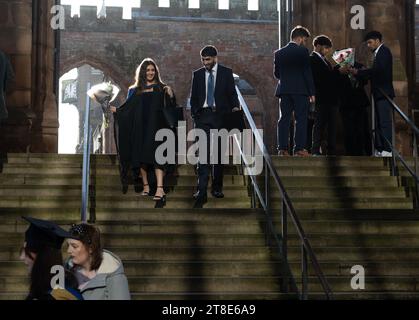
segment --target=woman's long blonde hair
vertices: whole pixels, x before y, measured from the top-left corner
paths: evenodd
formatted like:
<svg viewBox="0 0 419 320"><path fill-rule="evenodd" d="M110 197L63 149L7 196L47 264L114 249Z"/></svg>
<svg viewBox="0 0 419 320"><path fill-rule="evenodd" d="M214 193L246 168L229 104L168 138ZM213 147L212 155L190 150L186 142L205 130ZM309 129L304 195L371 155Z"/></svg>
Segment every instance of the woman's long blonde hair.
<svg viewBox="0 0 419 320"><path fill-rule="evenodd" d="M136 88L134 89L138 89L138 93L139 93L143 92L147 82L147 77L146 75L148 66L153 65L156 71L154 80L159 84L161 90L164 90L163 89L166 85L161 79L160 72L158 67L154 60L150 58L145 58L141 63L137 69L135 75L135 83L129 88L131 89Z"/></svg>

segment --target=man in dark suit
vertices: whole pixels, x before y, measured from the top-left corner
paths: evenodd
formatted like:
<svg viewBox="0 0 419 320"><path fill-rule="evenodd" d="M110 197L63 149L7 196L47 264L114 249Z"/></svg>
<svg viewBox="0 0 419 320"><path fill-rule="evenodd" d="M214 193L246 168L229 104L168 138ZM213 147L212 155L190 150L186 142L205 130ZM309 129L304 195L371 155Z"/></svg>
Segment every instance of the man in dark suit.
<svg viewBox="0 0 419 320"><path fill-rule="evenodd" d="M13 79L14 77L13 69L12 68L10 62L5 54L1 51L0 52L0 126L2 121L8 118L8 112L6 106L5 98L6 92L7 87Z"/></svg>
<svg viewBox="0 0 419 320"><path fill-rule="evenodd" d="M190 100L192 116L194 120L196 129L201 129L205 131L208 143L211 141L210 136L210 130L215 129L219 130L225 128L224 119L227 115L239 110L240 106L237 94L232 70L223 66L218 63L218 50L213 46L207 46L201 50L201 56L204 67L198 70L193 73L191 98ZM223 189L223 166L220 161L221 156L220 147L218 152L219 156L217 164L210 166L210 145L207 145L207 162L198 164L198 192L194 195L195 201L194 208L202 208L207 201L207 191L209 176L212 168L212 195L216 198L224 198Z"/></svg>
<svg viewBox="0 0 419 320"><path fill-rule="evenodd" d="M315 103L315 88L310 63L310 57L308 49L304 47L310 35L309 31L305 27L298 26L291 32L291 42L286 46L280 49L275 52L274 71L275 77L279 80L276 92L276 96L281 99L280 106L281 115L278 124L278 143L279 155L289 156L289 131L292 112L294 112L296 121L295 144L294 155L305 157L310 156L305 149L307 138L308 115L310 103Z"/></svg>
<svg viewBox="0 0 419 320"><path fill-rule="evenodd" d="M314 50L310 57L312 71L315 85L316 107L316 112L313 130L313 136L312 155L321 155L320 150L323 133L327 130L328 136L327 155L336 155L336 131L338 107L339 98L336 85L339 78L339 69L342 73L348 70L337 66L333 68L332 64L328 61L326 57L330 52L333 45L331 39L324 35L322 35L315 38L313 42ZM327 153L323 149L323 154Z"/></svg>
<svg viewBox="0 0 419 320"><path fill-rule="evenodd" d="M391 99L394 99L395 95L393 84L393 57L390 50L383 42L383 37L381 33L377 31L372 31L366 35L365 40L375 56L372 68L368 69L352 69L351 72L355 75L366 77L371 80L372 93L375 100L376 110L376 149L375 156L390 157L392 156L392 150L389 143L392 143L393 136L392 131L392 107L390 103L383 95L379 89L383 90Z"/></svg>

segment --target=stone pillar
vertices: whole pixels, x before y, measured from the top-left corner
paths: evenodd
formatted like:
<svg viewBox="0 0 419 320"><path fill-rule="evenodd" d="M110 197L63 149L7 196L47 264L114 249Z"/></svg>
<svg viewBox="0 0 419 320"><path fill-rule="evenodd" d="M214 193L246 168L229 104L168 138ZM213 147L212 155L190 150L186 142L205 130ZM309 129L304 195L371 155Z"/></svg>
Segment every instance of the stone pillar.
<svg viewBox="0 0 419 320"><path fill-rule="evenodd" d="M32 100L33 109L36 115L36 117L32 127L30 151L41 153L54 153L58 152L58 108L56 98L54 91L54 75L55 71L54 54L55 42L54 31L51 27L50 23L51 17L50 11L55 2L54 0L33 0L34 20L33 32L34 36L32 46L33 56Z"/></svg>
<svg viewBox="0 0 419 320"><path fill-rule="evenodd" d="M0 0L0 50L4 51L10 58L15 74L15 82L12 86L12 90L6 98L6 102L9 113L9 119L2 124L0 131L0 152L24 152L29 148L30 142L30 132L32 125L32 121L35 116L31 108L31 98L32 72L31 68L32 60L32 1L28 0Z"/></svg>

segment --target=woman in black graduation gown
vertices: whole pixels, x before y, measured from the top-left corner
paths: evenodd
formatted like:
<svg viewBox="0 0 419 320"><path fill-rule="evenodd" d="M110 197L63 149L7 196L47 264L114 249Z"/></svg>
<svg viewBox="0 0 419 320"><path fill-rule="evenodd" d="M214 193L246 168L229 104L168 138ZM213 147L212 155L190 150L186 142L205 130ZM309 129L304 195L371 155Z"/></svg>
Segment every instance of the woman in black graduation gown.
<svg viewBox="0 0 419 320"><path fill-rule="evenodd" d="M128 165L132 167L134 175L134 181L136 192L139 192L138 188L139 177L141 176L143 183L143 196L150 196L149 176L147 174L150 169L154 168L157 184L157 188L154 197L157 207L163 207L166 203L166 196L164 188L164 165L158 163L155 154L157 149L162 142L155 141L156 133L161 129L170 129L165 119L163 108L176 108L176 99L172 89L162 82L158 67L152 59L148 58L142 61L141 65L137 68L134 85L130 87L127 100L122 106L118 108L112 107L112 111L116 113L116 121L117 131L116 138L118 146L118 150L122 168L121 173L126 174Z"/></svg>

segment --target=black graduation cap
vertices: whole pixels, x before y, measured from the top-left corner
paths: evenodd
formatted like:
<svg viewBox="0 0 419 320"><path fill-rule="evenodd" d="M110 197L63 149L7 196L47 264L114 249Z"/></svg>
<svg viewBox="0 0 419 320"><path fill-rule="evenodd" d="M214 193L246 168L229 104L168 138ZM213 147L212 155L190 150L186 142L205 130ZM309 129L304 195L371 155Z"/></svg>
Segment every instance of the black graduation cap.
<svg viewBox="0 0 419 320"><path fill-rule="evenodd" d="M60 249L63 243L65 238L70 238L75 239L75 236L66 231L53 222L45 220L42 220L30 217L21 217L30 223L29 227L25 233L25 237L26 247L32 251L37 252L45 247L50 247Z"/></svg>

